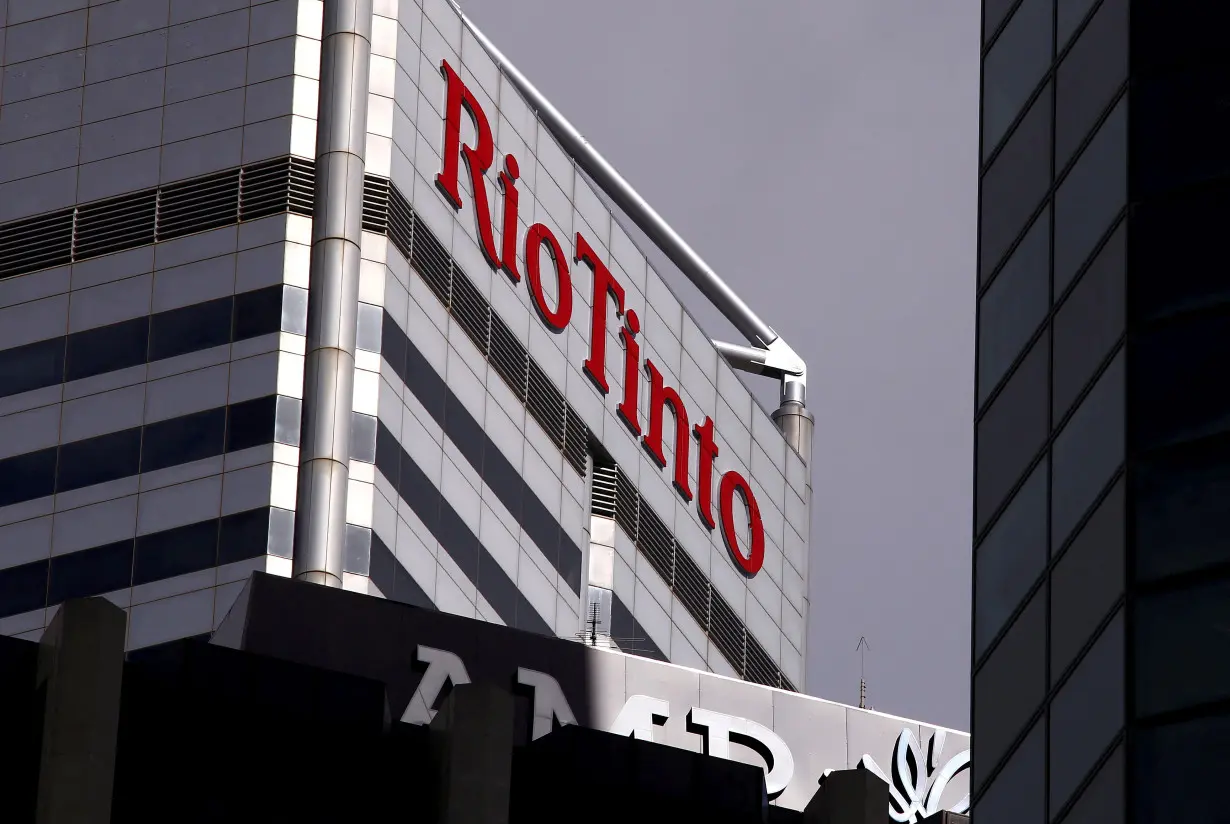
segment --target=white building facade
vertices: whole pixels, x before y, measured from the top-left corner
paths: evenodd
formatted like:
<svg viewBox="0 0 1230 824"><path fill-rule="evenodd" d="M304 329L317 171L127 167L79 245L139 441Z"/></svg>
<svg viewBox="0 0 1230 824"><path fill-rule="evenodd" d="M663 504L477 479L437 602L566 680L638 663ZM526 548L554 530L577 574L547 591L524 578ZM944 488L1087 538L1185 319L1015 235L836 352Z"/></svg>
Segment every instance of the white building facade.
<svg viewBox="0 0 1230 824"><path fill-rule="evenodd" d="M446 0L377 0L355 30L371 45L364 111L347 122L365 125L357 294L341 584L354 590L564 638L592 631L625 651L786 689L803 688L811 485L808 465L751 395L527 102ZM317 182L323 4L317 0L115 0L103 3L8 0L0 105L0 633L37 637L65 598L102 594L129 611L131 649L214 631L252 571L293 572L301 423L315 395L305 389L310 278Z"/></svg>

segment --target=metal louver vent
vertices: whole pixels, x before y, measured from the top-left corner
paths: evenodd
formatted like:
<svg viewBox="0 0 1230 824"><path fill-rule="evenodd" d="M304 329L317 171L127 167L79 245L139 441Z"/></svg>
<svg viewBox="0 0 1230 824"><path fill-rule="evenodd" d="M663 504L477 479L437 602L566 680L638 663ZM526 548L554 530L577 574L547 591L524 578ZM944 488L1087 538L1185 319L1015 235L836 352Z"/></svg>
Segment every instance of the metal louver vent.
<svg viewBox="0 0 1230 824"><path fill-rule="evenodd" d="M523 403L527 390L529 356L524 347L500 317L493 313L491 318L490 341L490 364Z"/></svg>
<svg viewBox="0 0 1230 824"><path fill-rule="evenodd" d="M674 592L676 596L702 628L708 628L711 623L710 605L712 592L712 586L686 551L676 547Z"/></svg>
<svg viewBox="0 0 1230 824"><path fill-rule="evenodd" d="M410 262L418 271L428 286L447 309L451 309L451 277L452 261L447 251L415 213L413 219L413 231L414 241L412 245Z"/></svg>
<svg viewBox="0 0 1230 824"><path fill-rule="evenodd" d="M0 227L0 277L8 277L72 262L74 209L66 209L12 222Z"/></svg>
<svg viewBox="0 0 1230 824"><path fill-rule="evenodd" d="M314 171L313 164L294 158L285 157L259 163L243 168L240 183L240 218L245 221L258 219L287 211L310 215L312 210L312 197L314 182Z"/></svg>
<svg viewBox="0 0 1230 824"><path fill-rule="evenodd" d="M582 421L578 412L570 405L566 405L565 429L564 442L564 457L578 474L584 474L586 470L590 433L588 426Z"/></svg>
<svg viewBox="0 0 1230 824"><path fill-rule="evenodd" d="M529 360L526 405L531 415L547 433L558 448L563 449L565 442L565 402L562 394L558 391L542 369L535 361Z"/></svg>
<svg viewBox="0 0 1230 824"><path fill-rule="evenodd" d="M710 605L711 613L709 636L724 656L736 669L746 677L745 643L746 627L723 598L713 598Z"/></svg>
<svg viewBox="0 0 1230 824"><path fill-rule="evenodd" d="M150 190L104 201L80 206L77 210L73 248L75 259L83 259L154 243L156 214L158 199L157 190Z"/></svg>
<svg viewBox="0 0 1230 824"><path fill-rule="evenodd" d="M669 587L674 587L675 578L674 561L675 552L674 539L666 525L650 510L642 497L640 504L639 530L635 542L638 549L642 552Z"/></svg>
<svg viewBox="0 0 1230 824"><path fill-rule="evenodd" d="M747 680L772 686L782 686L783 677L772 659L762 645L749 632L745 632L746 654Z"/></svg>
<svg viewBox="0 0 1230 824"><path fill-rule="evenodd" d="M452 302L449 311L461 327L476 345L485 358L489 353L489 328L491 311L488 303L467 277L455 277L452 282Z"/></svg>
<svg viewBox="0 0 1230 824"><path fill-rule="evenodd" d="M618 470L614 465L596 465L594 469L591 499L591 515L609 518L614 518L616 509L616 490Z"/></svg>
<svg viewBox="0 0 1230 824"><path fill-rule="evenodd" d="M390 180L372 175L365 175L363 195L362 229L379 234L387 234L388 227Z"/></svg>
<svg viewBox="0 0 1230 824"><path fill-rule="evenodd" d="M389 193L389 213L387 221L389 238L407 260L411 258L413 239L414 214L409 204L398 190L390 184Z"/></svg>
<svg viewBox="0 0 1230 824"><path fill-rule="evenodd" d="M639 528L639 494L635 487L627 478L621 470L617 475L616 492L616 522L635 543Z"/></svg>
<svg viewBox="0 0 1230 824"><path fill-rule="evenodd" d="M157 223L157 240L161 241L234 224L239 221L240 168L163 186L160 190Z"/></svg>

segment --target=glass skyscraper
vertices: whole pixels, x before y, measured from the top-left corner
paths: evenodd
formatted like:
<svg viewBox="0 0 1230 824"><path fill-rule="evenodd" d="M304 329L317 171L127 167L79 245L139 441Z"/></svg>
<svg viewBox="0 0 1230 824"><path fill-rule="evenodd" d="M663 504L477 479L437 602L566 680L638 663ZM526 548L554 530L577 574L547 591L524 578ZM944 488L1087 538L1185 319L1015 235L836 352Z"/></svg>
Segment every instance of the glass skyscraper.
<svg viewBox="0 0 1230 824"><path fill-rule="evenodd" d="M984 0L979 221L973 652L974 819L1002 824L1228 821L1219 779L1230 762L1230 323L1230 280L1222 238L1230 209L1230 52L1224 40L1230 13L1225 4L1198 0Z"/></svg>

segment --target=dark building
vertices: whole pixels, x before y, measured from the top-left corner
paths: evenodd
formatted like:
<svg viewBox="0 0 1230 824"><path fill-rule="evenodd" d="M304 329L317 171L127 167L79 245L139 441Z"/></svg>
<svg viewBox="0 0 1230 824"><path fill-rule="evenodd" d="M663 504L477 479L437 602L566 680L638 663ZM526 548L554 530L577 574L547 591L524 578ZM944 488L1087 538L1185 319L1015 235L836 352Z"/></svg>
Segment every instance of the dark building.
<svg viewBox="0 0 1230 824"><path fill-rule="evenodd" d="M102 598L66 602L39 643L0 636L0 786L4 822L51 824L137 824L141 822L375 822L408 820L444 824L514 824L572 820L601 823L706 821L715 824L890 824L889 785L866 769L837 770L823 776L803 812L770 805L763 768L570 722L540 729L541 696L510 684L458 679L434 701L429 724L399 722L390 707L410 673L372 676L407 628L404 618L420 611L346 593L320 598L325 589L306 583L273 584L243 596L232 641L273 652L269 654L186 638L124 655L125 613ZM564 669L583 660L585 647L508 629L504 653L562 658ZM293 590L308 594L336 630L322 634L277 624L268 613L285 607ZM457 642L475 644L480 622L450 617L444 621ZM951 822L969 820L942 811L928 820ZM584 699L575 706L584 722ZM331 666L302 663L312 657ZM361 634L376 627L387 633Z"/></svg>
<svg viewBox="0 0 1230 824"><path fill-rule="evenodd" d="M1223 239L1230 216L1230 47L1230 7L1205 0L984 0L979 223L972 731L980 743L973 765L974 819L992 824L1228 821L1221 777L1230 769L1230 340L1230 271Z"/></svg>

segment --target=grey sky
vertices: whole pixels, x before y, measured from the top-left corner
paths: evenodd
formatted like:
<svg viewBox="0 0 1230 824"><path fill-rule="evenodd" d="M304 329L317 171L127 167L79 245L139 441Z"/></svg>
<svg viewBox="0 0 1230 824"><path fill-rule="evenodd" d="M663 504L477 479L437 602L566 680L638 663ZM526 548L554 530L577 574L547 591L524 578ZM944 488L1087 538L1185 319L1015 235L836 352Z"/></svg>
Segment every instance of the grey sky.
<svg viewBox="0 0 1230 824"><path fill-rule="evenodd" d="M803 355L809 364L809 406L816 418L807 690L835 701L857 702L860 634L868 637L869 704L883 711L968 730L973 336L979 4L970 0L461 0L466 12L747 302ZM695 293L680 290L694 315L711 334L741 340ZM765 405L775 406L775 384L749 379Z"/></svg>

